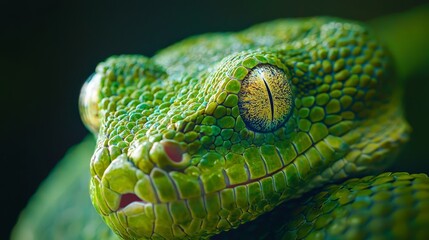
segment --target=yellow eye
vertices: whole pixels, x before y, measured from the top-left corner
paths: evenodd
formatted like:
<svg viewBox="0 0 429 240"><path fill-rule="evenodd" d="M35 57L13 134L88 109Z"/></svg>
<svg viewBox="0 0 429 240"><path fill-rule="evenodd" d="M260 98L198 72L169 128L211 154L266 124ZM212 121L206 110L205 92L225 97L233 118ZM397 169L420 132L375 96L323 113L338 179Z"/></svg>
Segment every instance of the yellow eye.
<svg viewBox="0 0 429 240"><path fill-rule="evenodd" d="M240 91L238 95L239 99L239 107L241 115L244 121L249 128L259 132L267 132L272 131L278 128L288 119L292 106L292 89L285 73L280 68L266 64L256 66L256 67L251 70L242 82Z"/></svg>
<svg viewBox="0 0 429 240"><path fill-rule="evenodd" d="M97 133L99 128L100 123L98 110L99 96L101 77L99 74L92 74L88 79L82 87L79 99L79 107L81 118L87 128L93 133Z"/></svg>

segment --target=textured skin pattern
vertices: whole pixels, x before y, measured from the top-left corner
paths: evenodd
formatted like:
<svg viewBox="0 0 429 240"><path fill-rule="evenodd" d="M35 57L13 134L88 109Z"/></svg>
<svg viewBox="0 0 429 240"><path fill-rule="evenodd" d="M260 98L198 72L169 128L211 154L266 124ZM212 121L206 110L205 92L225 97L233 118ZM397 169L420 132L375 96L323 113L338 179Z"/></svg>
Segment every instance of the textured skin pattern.
<svg viewBox="0 0 429 240"><path fill-rule="evenodd" d="M429 239L429 233L427 226L429 219L429 177L425 174L391 173L387 172L376 176L369 176L359 179L350 179L340 184L335 184L310 192L301 198L282 205L254 222L242 226L236 230L219 235L215 239L247 239L251 236L261 239L399 239Z"/></svg>
<svg viewBox="0 0 429 240"><path fill-rule="evenodd" d="M97 147L91 161L91 197L95 207L107 223L120 237L133 239L146 238L189 238L206 237L237 227L262 215L282 203L330 182L381 171L391 162L400 144L407 140L409 128L402 116L399 95L395 90L389 55L365 27L357 23L328 18L285 20L262 24L236 34L210 34L191 38L165 49L151 59L141 56L115 56L100 64L90 82L95 82L97 91L87 91L98 104L83 102L84 118L92 129L98 130ZM268 77L264 80L268 95L259 90L260 97L265 99L274 117L276 106L275 97L277 83L289 85L293 99L290 111L283 111L282 124L268 122L262 130L254 127L253 118L242 117L246 112L239 106L241 85L253 71L267 71L282 72L285 77Z"/></svg>

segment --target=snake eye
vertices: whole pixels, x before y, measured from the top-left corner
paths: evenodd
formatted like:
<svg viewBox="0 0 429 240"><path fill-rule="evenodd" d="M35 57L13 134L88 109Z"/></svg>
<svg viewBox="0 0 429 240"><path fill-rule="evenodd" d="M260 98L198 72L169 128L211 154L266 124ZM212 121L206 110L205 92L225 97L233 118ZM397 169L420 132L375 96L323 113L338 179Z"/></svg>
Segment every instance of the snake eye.
<svg viewBox="0 0 429 240"><path fill-rule="evenodd" d="M99 94L101 78L100 74L92 74L85 83L82 88L79 99L79 107L81 118L87 128L93 133L97 133L99 128L100 123L98 110Z"/></svg>
<svg viewBox="0 0 429 240"><path fill-rule="evenodd" d="M249 128L258 132L268 132L278 129L288 118L292 108L292 89L285 73L280 69L274 66L266 64L256 66L256 67L251 70L242 82L240 91L238 95L239 99L238 106L239 104L240 113L244 121Z"/></svg>

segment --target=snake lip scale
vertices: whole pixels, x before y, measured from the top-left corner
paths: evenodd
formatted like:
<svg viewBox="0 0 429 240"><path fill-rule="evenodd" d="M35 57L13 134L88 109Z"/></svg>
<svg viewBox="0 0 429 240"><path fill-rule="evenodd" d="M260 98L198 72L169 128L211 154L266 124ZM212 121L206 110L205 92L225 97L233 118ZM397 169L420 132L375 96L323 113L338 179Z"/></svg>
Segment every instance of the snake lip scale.
<svg viewBox="0 0 429 240"><path fill-rule="evenodd" d="M228 176L224 170L222 172L226 186L225 188L234 188L240 186L247 185L251 183L258 182L262 179L269 177L271 177L275 174L283 170L286 166L294 164L293 160L287 164L285 164L283 159L277 148L276 150L278 155L281 160L282 166L279 168L269 173L265 165L264 166L267 173L266 175L257 178L251 179L250 172L249 172L247 164L244 164L244 169L246 170L247 180L243 182L235 184L230 184ZM119 207L116 211L122 210L130 204L135 203L148 203L140 198L134 193L126 193L121 195L121 199L120 202ZM201 191L201 197L205 197L206 193L200 178L199 180ZM174 190L175 190L179 200L187 200L181 198L178 190L175 185ZM150 204L157 204L161 203L157 196L157 201ZM171 179L169 180L173 182L173 180L167 173L166 175ZM133 166L137 171L141 171L134 165ZM299 198L299 195L295 196ZM318 141L323 141L322 139ZM318 142L313 143L317 144Z"/></svg>

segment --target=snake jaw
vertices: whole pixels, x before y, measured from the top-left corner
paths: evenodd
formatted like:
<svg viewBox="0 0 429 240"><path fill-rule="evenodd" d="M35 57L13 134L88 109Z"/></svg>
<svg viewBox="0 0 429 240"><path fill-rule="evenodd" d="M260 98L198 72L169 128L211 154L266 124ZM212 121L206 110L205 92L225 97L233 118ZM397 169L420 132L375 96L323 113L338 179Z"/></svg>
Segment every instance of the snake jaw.
<svg viewBox="0 0 429 240"><path fill-rule="evenodd" d="M97 189L102 192L102 198L96 201L106 201L108 206L118 205L103 214L111 221L117 218L122 219L121 225L130 229L137 230L142 227L141 222L145 219L144 229L151 229L151 232L144 232L145 236L153 235L152 228L155 221L147 211L158 211L166 206L174 206L202 200L208 214L216 210L211 208L219 200L225 204L229 205L233 203L228 195L232 193L236 193L236 204L241 207L248 208L250 215L245 218L235 220L230 223L236 226L268 210L274 208L277 204L298 194L303 191L300 187L304 182L296 177L297 167L301 169L303 158L296 158L287 164L283 164L279 169L271 170L264 175L257 178L251 178L249 170L246 179L238 183L228 177L229 171L221 171L219 174L215 173L193 178L177 171L168 172L155 166L148 175L132 164L132 161L123 154L112 161L111 165L107 168ZM331 137L320 140L334 152L338 153L345 150L343 144L336 139ZM189 222L189 215L175 215L178 207L172 207L165 210L178 222ZM251 189L257 195L244 193L242 189ZM120 195L115 194L116 198L108 198L106 194L120 192ZM223 181L223 185L212 187L217 184L213 181ZM270 192L269 185L274 186L274 192ZM133 221L138 221L140 225L134 225ZM193 212L198 216L202 212ZM260 154L267 154L265 149ZM313 147L303 152L305 154ZM220 190L218 186L223 186Z"/></svg>

